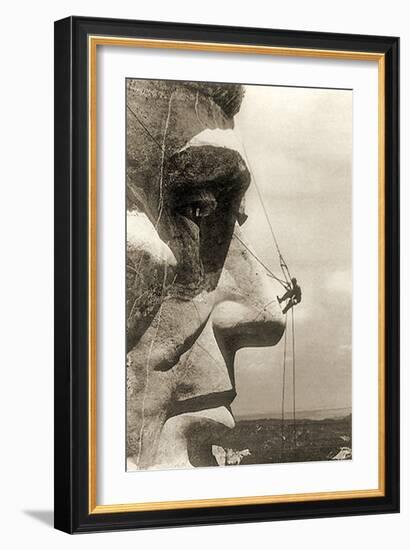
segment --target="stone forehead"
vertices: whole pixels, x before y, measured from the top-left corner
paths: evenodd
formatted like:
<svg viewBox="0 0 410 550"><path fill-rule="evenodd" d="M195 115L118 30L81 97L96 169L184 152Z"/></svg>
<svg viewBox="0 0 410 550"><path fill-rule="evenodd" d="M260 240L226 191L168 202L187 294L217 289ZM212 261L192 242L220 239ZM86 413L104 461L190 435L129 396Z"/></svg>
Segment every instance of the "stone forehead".
<svg viewBox="0 0 410 550"><path fill-rule="evenodd" d="M133 93L150 98L167 98L171 90L176 96L180 95L181 99L192 94L192 92L200 94L207 97L212 100L217 104L229 119L239 112L244 94L244 89L242 85L229 83L207 83L183 81L159 80L149 80L127 79L127 91L129 95Z"/></svg>

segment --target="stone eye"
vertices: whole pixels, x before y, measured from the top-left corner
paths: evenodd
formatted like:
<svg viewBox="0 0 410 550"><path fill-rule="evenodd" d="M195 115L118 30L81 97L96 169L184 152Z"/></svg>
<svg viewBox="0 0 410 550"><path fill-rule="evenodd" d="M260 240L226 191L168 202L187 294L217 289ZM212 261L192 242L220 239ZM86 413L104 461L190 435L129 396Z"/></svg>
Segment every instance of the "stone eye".
<svg viewBox="0 0 410 550"><path fill-rule="evenodd" d="M180 213L184 216L192 220L192 221L199 222L203 218L209 216L212 211L208 207L198 203L193 203L185 206L180 209Z"/></svg>
<svg viewBox="0 0 410 550"><path fill-rule="evenodd" d="M199 225L202 219L207 217L215 211L217 204L216 200L211 193L201 193L201 196L196 197L181 205L177 209L180 214L185 217L193 221Z"/></svg>

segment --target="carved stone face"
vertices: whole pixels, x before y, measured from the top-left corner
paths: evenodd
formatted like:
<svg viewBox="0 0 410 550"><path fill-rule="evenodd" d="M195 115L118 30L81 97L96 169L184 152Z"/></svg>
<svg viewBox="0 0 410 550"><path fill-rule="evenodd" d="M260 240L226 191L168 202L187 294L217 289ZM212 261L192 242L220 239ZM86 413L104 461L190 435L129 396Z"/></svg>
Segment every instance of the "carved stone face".
<svg viewBox="0 0 410 550"><path fill-rule="evenodd" d="M194 136L232 131L234 117L241 105L243 90L239 85L129 80L127 88L127 435L128 469L167 468L217 465L210 448L221 442L225 431L235 425L229 407L235 396L234 357L240 347L275 345L280 339L284 329L284 318L275 297L281 291L244 245L239 226L244 220L243 199L250 182L250 174L243 158L236 150L213 143L198 143Z"/></svg>

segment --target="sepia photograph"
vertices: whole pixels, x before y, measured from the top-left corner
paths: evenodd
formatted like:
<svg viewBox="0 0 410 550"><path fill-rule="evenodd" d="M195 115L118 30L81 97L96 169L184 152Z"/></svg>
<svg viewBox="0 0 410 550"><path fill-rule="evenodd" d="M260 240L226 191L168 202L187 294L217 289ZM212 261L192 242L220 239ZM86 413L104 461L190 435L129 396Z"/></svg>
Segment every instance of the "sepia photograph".
<svg viewBox="0 0 410 550"><path fill-rule="evenodd" d="M55 528L70 533L126 530L395 513L400 510L399 423L400 296L399 265L399 38L391 36L331 33L72 16L55 22L55 310L54 429Z"/></svg>
<svg viewBox="0 0 410 550"><path fill-rule="evenodd" d="M352 459L352 180L352 90L126 78L126 341L126 471L178 469Z"/></svg>

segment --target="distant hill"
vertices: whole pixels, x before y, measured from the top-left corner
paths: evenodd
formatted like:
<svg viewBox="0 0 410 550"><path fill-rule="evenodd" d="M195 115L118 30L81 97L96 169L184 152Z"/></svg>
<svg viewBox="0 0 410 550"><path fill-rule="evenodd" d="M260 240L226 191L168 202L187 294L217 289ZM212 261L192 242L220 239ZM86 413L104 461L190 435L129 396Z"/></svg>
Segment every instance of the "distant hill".
<svg viewBox="0 0 410 550"><path fill-rule="evenodd" d="M351 408L335 408L331 409L304 410L296 412L296 418L299 419L320 420L342 418L349 416L352 414ZM260 413L243 415L239 414L234 415L238 421L243 420L272 419L280 419L282 416L281 412L268 412L266 413ZM293 418L293 412L285 412L285 418L289 419Z"/></svg>
<svg viewBox="0 0 410 550"><path fill-rule="evenodd" d="M294 462L327 461L333 459L348 460L352 459L352 430L350 409L326 409L328 410L299 411L299 416L294 425L293 420L288 418L282 423L281 417L251 419L247 418L237 419L236 426L222 435L219 445L226 449L232 449L236 451L248 450L249 454L243 456L242 464L264 464Z"/></svg>

